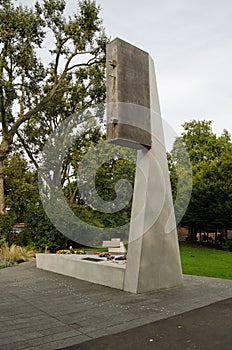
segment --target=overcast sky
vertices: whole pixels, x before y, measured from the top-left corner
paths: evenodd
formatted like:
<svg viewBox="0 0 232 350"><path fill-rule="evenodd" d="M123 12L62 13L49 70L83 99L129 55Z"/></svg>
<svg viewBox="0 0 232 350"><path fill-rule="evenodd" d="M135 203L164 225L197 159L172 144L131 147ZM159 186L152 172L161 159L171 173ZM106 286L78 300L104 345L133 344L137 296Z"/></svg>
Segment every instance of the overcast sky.
<svg viewBox="0 0 232 350"><path fill-rule="evenodd" d="M161 109L163 118L179 132L184 121L195 119L209 119L213 121L213 130L219 134L225 128L232 133L232 0L129 0L125 1L115 0L97 0L102 8L102 14L106 31L112 38L119 37L136 45L150 53L155 62Z"/></svg>
<svg viewBox="0 0 232 350"><path fill-rule="evenodd" d="M124 1L116 0L96 0L102 9L101 14L106 32L112 38L119 37L135 45L148 52L152 57L155 63L162 117L176 130L178 134L182 131L181 124L192 119L207 119L213 121L213 130L219 134L225 129L232 133L232 0L128 0ZM68 13L75 9L77 0L67 0ZM34 1L22 0L23 4L30 4Z"/></svg>

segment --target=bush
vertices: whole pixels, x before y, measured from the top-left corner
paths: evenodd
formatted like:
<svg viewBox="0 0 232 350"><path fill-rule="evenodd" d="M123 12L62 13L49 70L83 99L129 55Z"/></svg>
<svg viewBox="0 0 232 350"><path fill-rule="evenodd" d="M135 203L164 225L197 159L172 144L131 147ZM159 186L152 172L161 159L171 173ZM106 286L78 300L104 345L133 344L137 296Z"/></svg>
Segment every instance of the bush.
<svg viewBox="0 0 232 350"><path fill-rule="evenodd" d="M44 211L42 205L35 205L31 204L25 214L25 228L19 232L12 229L12 226L16 223L19 218L16 218L15 214L10 212L10 213L4 215L0 215L0 245L6 243L10 246L12 245L17 246L28 247L33 250L43 251L47 249L51 252L55 252L59 249L64 249L69 247L70 245L75 246L75 243L71 241L56 229L50 221Z"/></svg>
<svg viewBox="0 0 232 350"><path fill-rule="evenodd" d="M0 241L6 242L10 244L14 242L15 234L11 227L18 221L16 221L16 217L13 213L13 215L9 214L0 214Z"/></svg>
<svg viewBox="0 0 232 350"><path fill-rule="evenodd" d="M232 252L232 240L227 240L224 244L223 242L222 249L224 250Z"/></svg>

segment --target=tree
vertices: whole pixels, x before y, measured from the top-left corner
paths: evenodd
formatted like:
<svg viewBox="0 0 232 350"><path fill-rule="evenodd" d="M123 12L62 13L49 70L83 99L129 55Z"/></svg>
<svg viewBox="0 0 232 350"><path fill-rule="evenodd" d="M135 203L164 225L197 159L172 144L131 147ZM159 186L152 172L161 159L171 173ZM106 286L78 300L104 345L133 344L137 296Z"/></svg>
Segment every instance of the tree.
<svg viewBox="0 0 232 350"><path fill-rule="evenodd" d="M195 167L193 179L193 191L191 201L186 216L192 224L200 228L211 229L212 232L218 232L221 228L226 230L232 227L232 188L231 181L232 159L232 152L223 153L220 158L210 162L202 162Z"/></svg>
<svg viewBox="0 0 232 350"><path fill-rule="evenodd" d="M49 132L53 120L49 115L53 110L52 117L56 112L53 107L58 100L60 108L68 95L73 102L72 109L83 108L88 96L88 102L92 103L94 99L101 95L103 82L101 78L104 68L105 46L107 39L102 26L102 22L99 16L99 8L94 1L88 0L80 1L77 13L66 19L64 13L66 0L45 0L41 3L37 1L33 9L21 5L15 6L12 0L0 1L0 113L1 133L0 156L0 213L5 213L3 163L7 158L15 141L16 134L22 143L31 159L33 158L24 135L32 139L36 137L36 128L44 128ZM41 50L47 33L54 46L45 52L50 63L46 64L41 60ZM71 89L76 86L75 92ZM60 122L58 117L55 122ZM41 138L46 139L46 134ZM67 107L67 113L71 112ZM63 117L67 116L63 112ZM100 80L102 84L98 85Z"/></svg>
<svg viewBox="0 0 232 350"><path fill-rule="evenodd" d="M221 136L218 136L212 132L212 121L198 121L194 120L183 125L184 131L176 141L173 149L171 153L174 164L183 157L182 150L179 146L180 141L185 143L192 165L192 171L193 185L191 199L187 210L182 220L182 224L188 226L193 239L195 239L197 231L208 230L212 232L216 232L221 229L226 230L232 226L232 219L231 215L232 209L232 193L231 180L232 158L232 145L229 133L225 129ZM179 170L175 168L175 171Z"/></svg>
<svg viewBox="0 0 232 350"><path fill-rule="evenodd" d="M230 141L230 135L225 129L223 133L219 138L215 133L212 132L212 121L204 121L206 120L199 121L194 120L184 123L183 126L184 130L180 138L183 142L188 152L191 163L193 166L201 162L208 161L212 161L218 158L223 153L227 151L228 145Z"/></svg>
<svg viewBox="0 0 232 350"><path fill-rule="evenodd" d="M5 182L6 204L9 209L14 215L15 219L20 222L25 220L27 209L29 202L34 201L34 202L38 201L37 190L37 173L30 171L27 163L20 153L14 153L9 156L6 160L4 164Z"/></svg>
<svg viewBox="0 0 232 350"><path fill-rule="evenodd" d="M20 153L14 153L9 156L4 163L4 164L6 199L6 204L8 208L8 215L0 215L0 240L19 245L29 246L36 249L43 251L47 249L54 252L58 249L68 248L69 245L74 245L74 242L72 242L65 237L52 225L43 208L40 198L38 188L37 171L30 169L27 162ZM24 228L17 233L12 227L19 222L24 222Z"/></svg>
<svg viewBox="0 0 232 350"><path fill-rule="evenodd" d="M130 221L131 205L132 199L126 189L121 188L120 193L116 193L115 188L123 180L127 180L133 189L135 170L136 153L134 150L106 143L106 136L103 130L92 120L90 121L82 131L69 150L67 158L64 162L65 166L67 163L71 169L69 175L64 183L64 192L70 206L75 213L81 220L94 226L103 227L118 227L126 224ZM121 205L119 210L108 212L109 206L115 205L114 209L118 209L116 200L117 195ZM98 210L102 203L104 207L102 211ZM86 155L89 158L85 159Z"/></svg>

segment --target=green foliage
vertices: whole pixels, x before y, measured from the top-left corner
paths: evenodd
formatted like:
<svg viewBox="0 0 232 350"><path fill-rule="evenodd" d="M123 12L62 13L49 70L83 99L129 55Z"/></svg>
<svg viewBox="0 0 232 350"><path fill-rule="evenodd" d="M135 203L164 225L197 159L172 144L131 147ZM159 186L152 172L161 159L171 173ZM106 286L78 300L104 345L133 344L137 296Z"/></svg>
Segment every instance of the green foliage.
<svg viewBox="0 0 232 350"><path fill-rule="evenodd" d="M33 200L37 200L38 197L35 192L37 184L37 177L35 172L29 171L28 165L25 159L19 153L15 153L10 155L4 164L5 182L6 200L6 204L14 215L16 222L22 222L25 220L25 216L27 209L28 203Z"/></svg>
<svg viewBox="0 0 232 350"><path fill-rule="evenodd" d="M11 243L14 241L15 237L14 230L13 232L12 227L17 221L17 217L14 212L10 215L0 214L0 243L6 243L4 242Z"/></svg>
<svg viewBox="0 0 232 350"><path fill-rule="evenodd" d="M65 249L70 245L75 246L76 244L70 241L53 226L43 209L38 191L37 177L37 173L28 167L24 158L19 154L14 154L9 158L5 164L6 183L7 193L6 200L11 210L8 214L2 217L2 236L7 242L25 246L29 246L34 249L41 250L47 249L53 252L59 249ZM80 196L79 192L78 183L80 176L78 172L80 163L87 152L95 145L99 142L104 144L105 137L101 130L93 125L89 128L89 124L87 128L82 130L82 137L77 139L68 154L68 159L64 162L71 162L72 168L72 172L67 180L64 184L64 194L75 214L83 221L93 226L102 227L115 227L122 226L128 223L130 219L131 203L131 199L128 203L125 208L113 214L100 212L93 207L87 205L84 198ZM108 160L101 165L96 174L95 183L98 194L104 201L113 201L116 195L115 190L115 186L119 179L128 179L133 186L135 166L133 162L133 155L129 149L125 149L115 146L115 150L113 150L114 158L107 157ZM100 147L102 154L98 152L91 157L89 167L85 168L84 177L92 173L95 162L103 153L107 156L107 150L112 152L113 145L105 149ZM17 233L10 228L17 222L22 222L26 223L25 229Z"/></svg>
<svg viewBox="0 0 232 350"><path fill-rule="evenodd" d="M10 262L6 261L8 262L0 262L0 269L13 266L15 263Z"/></svg>
<svg viewBox="0 0 232 350"><path fill-rule="evenodd" d="M232 227L232 186L230 176L232 169L232 153L229 152L222 155L220 158L210 162L203 162L197 166L194 170L193 195L192 201L190 204L190 209L194 215L196 223L204 224L210 223L216 227L221 227L223 228Z"/></svg>
<svg viewBox="0 0 232 350"><path fill-rule="evenodd" d="M168 152L167 153L167 157L169 172L171 186L172 192L173 201L175 201L177 193L177 182L178 180L177 175L177 171L176 166L173 160L172 154Z"/></svg>
<svg viewBox="0 0 232 350"><path fill-rule="evenodd" d="M95 1L85 0L79 1L77 11L67 18L65 14L66 0L48 0L38 1L30 8L19 5L12 0L8 0L0 3L0 87L0 121L2 125L2 141L0 145L0 161L4 161L6 205L11 209L5 220L13 222L5 227L5 238L9 241L10 237L19 244L29 245L53 251L67 246L68 240L55 229L42 209L37 186L37 173L29 168L25 160L19 155L12 155L7 159L9 152L22 147L35 168L38 169L42 149L49 136L66 118L90 106L104 102L105 98L105 47L108 40L105 34L99 14L100 10ZM89 120L67 153L62 165L61 180L67 200L72 208L84 221L100 227L121 225L129 221L131 201L124 210L113 215L101 213L93 207L87 206L86 199L80 196L78 185L80 179L78 173L80 161L90 148L105 138L101 116L104 112L101 105L95 111L100 118L96 122ZM134 164L119 158L111 159L108 163L104 162L96 174L96 185L99 196L108 202L117 196L114 187L118 180L127 178L133 184ZM26 222L25 230L11 237L11 225L20 221ZM41 61L41 52L46 53L47 61ZM0 205L5 200L0 195ZM46 44L49 35L49 48ZM96 159L92 158L93 166ZM81 120L82 116L75 114Z"/></svg>
<svg viewBox="0 0 232 350"><path fill-rule="evenodd" d="M28 206L26 220L26 227L24 231L23 230L23 235L27 234L28 240L27 244L34 249L41 251L48 250L51 252L55 252L59 249L66 248L70 245L70 243L67 238L56 229L50 221L45 212L40 202L32 203Z"/></svg>
<svg viewBox="0 0 232 350"><path fill-rule="evenodd" d="M17 132L21 145L23 146L32 162L37 168L39 159L39 154L43 147L48 137L61 122L72 114L98 103L104 102L105 98L105 46L108 41L102 27L102 21L99 16L99 8L94 1L80 1L78 11L67 19L64 14L65 8L65 1L51 1L44 1L42 5L37 5L44 20L45 26L53 36L54 48L50 49L48 55L50 62L45 69L45 78L41 87L41 97L49 96L44 105L34 114L29 123L24 123L24 128Z"/></svg>
<svg viewBox="0 0 232 350"><path fill-rule="evenodd" d="M43 66L36 54L35 48L40 48L45 36L45 23L40 14L37 10L30 9L21 5L15 7L13 1L6 1L0 5L0 41L1 45L0 54L0 73L1 89L0 93L1 103L1 121L5 124L3 130L3 135L9 131L9 126L14 125L17 115L12 109L13 103L22 102L25 106L30 107L36 102L36 97L40 90L40 86L45 76L45 71Z"/></svg>
<svg viewBox="0 0 232 350"><path fill-rule="evenodd" d="M176 221L178 223L180 222L186 210L186 205L188 205L191 196L192 186L192 168L187 150L184 142L182 138L178 137L175 141L174 146L171 152L167 154L170 178L173 198Z"/></svg>
<svg viewBox="0 0 232 350"><path fill-rule="evenodd" d="M192 120L194 121L187 122L183 124L184 131L182 134L183 141L186 146L192 165L194 165L200 162L210 160L215 158L215 153L216 149L215 145L216 141L216 135L212 133L211 121L198 121Z"/></svg>
<svg viewBox="0 0 232 350"><path fill-rule="evenodd" d="M95 103L103 102L105 95L105 47L107 40L99 13L99 8L94 1L87 0L79 1L76 13L66 19L65 12L66 0L52 0L37 1L34 7L29 8L18 4L12 0L8 0L0 3L0 119L1 127L0 160L1 164L8 156L13 147L23 147L34 166L38 167L38 155L48 137L57 125L71 114ZM0 212L4 212L5 205L4 200L3 177L0 177ZM42 52L47 58L47 62L41 60ZM51 44L47 45L48 36Z"/></svg>
<svg viewBox="0 0 232 350"><path fill-rule="evenodd" d="M43 250L47 247L48 250L54 251L67 245L67 239L55 229L46 215L41 204L38 191L37 174L36 172L30 170L24 158L19 154L14 154L9 157L5 163L6 189L6 202L10 209L9 213L0 216L0 230L1 238L8 243L23 246L30 246L39 250ZM25 228L17 232L11 227L19 222L25 222Z"/></svg>
<svg viewBox="0 0 232 350"><path fill-rule="evenodd" d="M65 187L65 191L71 194L71 207L76 215L83 221L91 225L99 227L118 227L129 223L130 219L132 198L123 209L117 212L113 213L100 212L92 205L88 206L86 203L86 198L80 195L78 187L78 182L75 181L70 183ZM135 165L127 159L109 159L109 160L101 165L96 174L94 184L92 184L96 189L98 195L102 200L110 202L116 198L115 186L119 180L126 179L130 182L133 188ZM84 176L87 176L86 172L92 171L91 163L86 170ZM94 166L94 156L92 159L92 166ZM76 168L78 173L78 164L76 164ZM123 197L127 195L127 193L123 193ZM88 181L88 186L92 185ZM80 179L77 172L78 180ZM75 192L75 198L73 195ZM70 198L69 194L67 198Z"/></svg>
<svg viewBox="0 0 232 350"><path fill-rule="evenodd" d="M128 223L130 219L131 207L131 200L127 203L123 209L118 212L112 213L101 212L94 206L93 197L89 191L90 188L95 188L100 199L107 202L113 201L116 197L115 187L119 180L127 180L133 188L135 172L135 163L136 155L134 151L129 149L107 144L105 141L105 134L92 119L82 130L79 136L71 147L65 160L64 164L71 164L71 173L69 172L68 180L64 184L64 192L68 200L69 204L77 216L86 223L99 227L116 227L124 225ZM82 196L79 191L79 182L87 184L88 188L89 198ZM80 172L79 169L81 163L89 151L90 154L88 160L84 167L84 171ZM123 201L127 196L127 192L122 191L119 196ZM103 159L102 164L98 162ZM96 169L96 174L93 173Z"/></svg>
<svg viewBox="0 0 232 350"><path fill-rule="evenodd" d="M52 252L56 252L56 250L69 247L69 245L75 245L75 243L70 241L65 237L58 231L57 231L48 218L45 213L42 206L40 202L34 203L32 202L27 205L27 211L24 217L25 219L25 228L17 232L11 227L18 221L16 221L14 213L7 213L9 214L0 215L0 242L4 243L5 242L11 245L13 244L21 246L27 246L31 249L34 249L38 251L43 251L47 249Z"/></svg>
<svg viewBox="0 0 232 350"><path fill-rule="evenodd" d="M204 229L210 232L216 232L220 229L227 229L232 227L232 190L231 181L232 159L232 145L229 133L225 130L222 135L218 136L212 132L211 121L194 121L184 124L184 131L181 136L177 139L171 154L176 173L179 167L175 167L179 160L183 158L182 150L179 146L180 141L184 143L188 152L192 165L192 177L193 185L191 199L186 213L181 223L188 226L194 238L198 230Z"/></svg>

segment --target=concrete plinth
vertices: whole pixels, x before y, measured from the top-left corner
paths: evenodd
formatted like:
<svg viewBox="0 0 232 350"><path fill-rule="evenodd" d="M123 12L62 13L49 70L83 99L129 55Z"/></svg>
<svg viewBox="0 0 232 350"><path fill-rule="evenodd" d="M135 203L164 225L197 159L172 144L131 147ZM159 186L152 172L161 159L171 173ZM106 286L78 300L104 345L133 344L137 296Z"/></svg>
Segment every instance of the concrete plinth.
<svg viewBox="0 0 232 350"><path fill-rule="evenodd" d="M97 256L85 255L76 255L72 254L68 255L54 254L36 254L36 266L41 269L72 277L90 282L99 284L122 290L123 288L125 269L125 264L118 264L109 262L104 260L103 258L101 262L95 262L84 260L86 257L95 258Z"/></svg>

